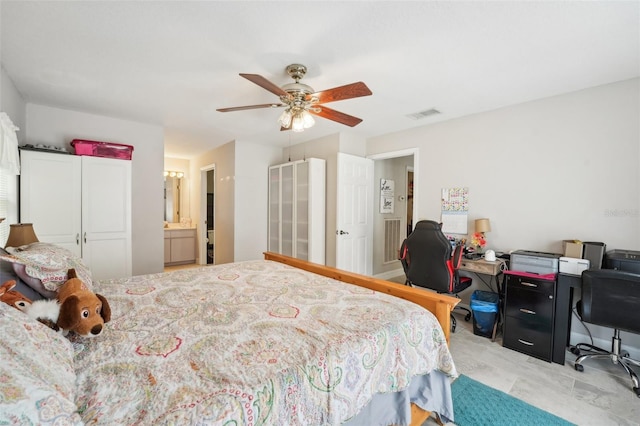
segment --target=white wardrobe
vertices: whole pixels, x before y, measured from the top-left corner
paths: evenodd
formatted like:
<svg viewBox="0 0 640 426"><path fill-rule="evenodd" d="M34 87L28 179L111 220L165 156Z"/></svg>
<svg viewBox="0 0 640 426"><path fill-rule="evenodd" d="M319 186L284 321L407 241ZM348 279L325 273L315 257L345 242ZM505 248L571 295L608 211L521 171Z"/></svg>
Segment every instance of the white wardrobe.
<svg viewBox="0 0 640 426"><path fill-rule="evenodd" d="M82 257L83 261L90 269L94 280L127 277L132 275L131 222L131 161L85 156L80 156L21 150L20 202L20 223L31 223L39 240L59 245Z"/></svg>
<svg viewBox="0 0 640 426"><path fill-rule="evenodd" d="M268 250L274 252L321 264L325 264L325 188L326 164L325 160L313 158L269 167L269 234Z"/></svg>

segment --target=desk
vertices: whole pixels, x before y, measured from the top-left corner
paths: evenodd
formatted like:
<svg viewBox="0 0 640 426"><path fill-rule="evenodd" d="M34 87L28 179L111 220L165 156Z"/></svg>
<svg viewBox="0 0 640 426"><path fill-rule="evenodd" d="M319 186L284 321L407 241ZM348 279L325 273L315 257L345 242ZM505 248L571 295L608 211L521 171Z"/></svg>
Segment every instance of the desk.
<svg viewBox="0 0 640 426"><path fill-rule="evenodd" d="M553 338L553 355L552 359L554 363L565 364L565 359L566 349L569 344L570 339L573 296L573 289L581 289L582 283L581 276L559 273L557 277L557 281Z"/></svg>
<svg viewBox="0 0 640 426"><path fill-rule="evenodd" d="M459 270L462 271L472 272L476 274L491 276L491 280L488 285L483 279L483 281L492 291L500 293L501 291L497 277L507 268L504 260L489 261L482 259L476 259L474 260L462 258ZM494 277L496 277L496 290L493 289L492 282Z"/></svg>

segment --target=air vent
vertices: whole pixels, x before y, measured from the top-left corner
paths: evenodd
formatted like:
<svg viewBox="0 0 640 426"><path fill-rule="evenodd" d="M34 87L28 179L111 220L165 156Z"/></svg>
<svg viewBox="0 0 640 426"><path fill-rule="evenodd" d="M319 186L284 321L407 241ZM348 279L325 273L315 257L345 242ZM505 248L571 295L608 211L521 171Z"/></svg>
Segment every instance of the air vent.
<svg viewBox="0 0 640 426"><path fill-rule="evenodd" d="M437 110L432 108L432 109L425 110L417 113L406 115L410 118L416 120L422 119L430 116L440 114L440 111Z"/></svg>

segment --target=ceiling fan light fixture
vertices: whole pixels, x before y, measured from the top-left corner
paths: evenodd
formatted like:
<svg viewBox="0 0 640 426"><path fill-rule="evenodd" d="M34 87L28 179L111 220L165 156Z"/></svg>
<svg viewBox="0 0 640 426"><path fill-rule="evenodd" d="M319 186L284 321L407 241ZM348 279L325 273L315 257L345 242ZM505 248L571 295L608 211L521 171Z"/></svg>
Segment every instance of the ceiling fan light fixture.
<svg viewBox="0 0 640 426"><path fill-rule="evenodd" d="M315 120L311 114L307 111L303 111L302 116L303 114L304 129L312 127L315 123Z"/></svg>
<svg viewBox="0 0 640 426"><path fill-rule="evenodd" d="M303 116L304 112L300 113L300 112L296 114L295 114L292 120L291 129L295 132L300 132L304 131L305 127L304 124L304 118Z"/></svg>
<svg viewBox="0 0 640 426"><path fill-rule="evenodd" d="M285 110L284 110L280 116L278 120L280 124L283 128L289 128L291 125L292 119L292 115L290 110L289 108Z"/></svg>

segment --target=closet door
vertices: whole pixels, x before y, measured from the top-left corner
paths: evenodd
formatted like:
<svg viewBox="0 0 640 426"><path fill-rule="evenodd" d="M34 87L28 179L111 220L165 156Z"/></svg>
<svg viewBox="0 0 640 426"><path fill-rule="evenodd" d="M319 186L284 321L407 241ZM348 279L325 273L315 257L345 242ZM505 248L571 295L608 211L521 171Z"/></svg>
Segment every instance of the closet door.
<svg viewBox="0 0 640 426"><path fill-rule="evenodd" d="M81 157L70 155L33 151L21 150L20 203L20 223L32 223L36 235L40 241L54 244L64 247L79 257L82 255L80 242L81 230Z"/></svg>
<svg viewBox="0 0 640 426"><path fill-rule="evenodd" d="M294 205L294 164L290 163L281 166L281 186L280 197L281 220L280 224L281 232L281 254L294 257L295 256L294 247L294 232L295 228Z"/></svg>
<svg viewBox="0 0 640 426"><path fill-rule="evenodd" d="M277 166L269 168L269 217L268 222L269 226L268 235L268 250L276 253L280 253L280 179L281 181L280 174L281 168Z"/></svg>
<svg viewBox="0 0 640 426"><path fill-rule="evenodd" d="M131 276L132 270L131 255L131 161L84 156L82 160L82 225L83 259L92 272L94 279L118 278Z"/></svg>

